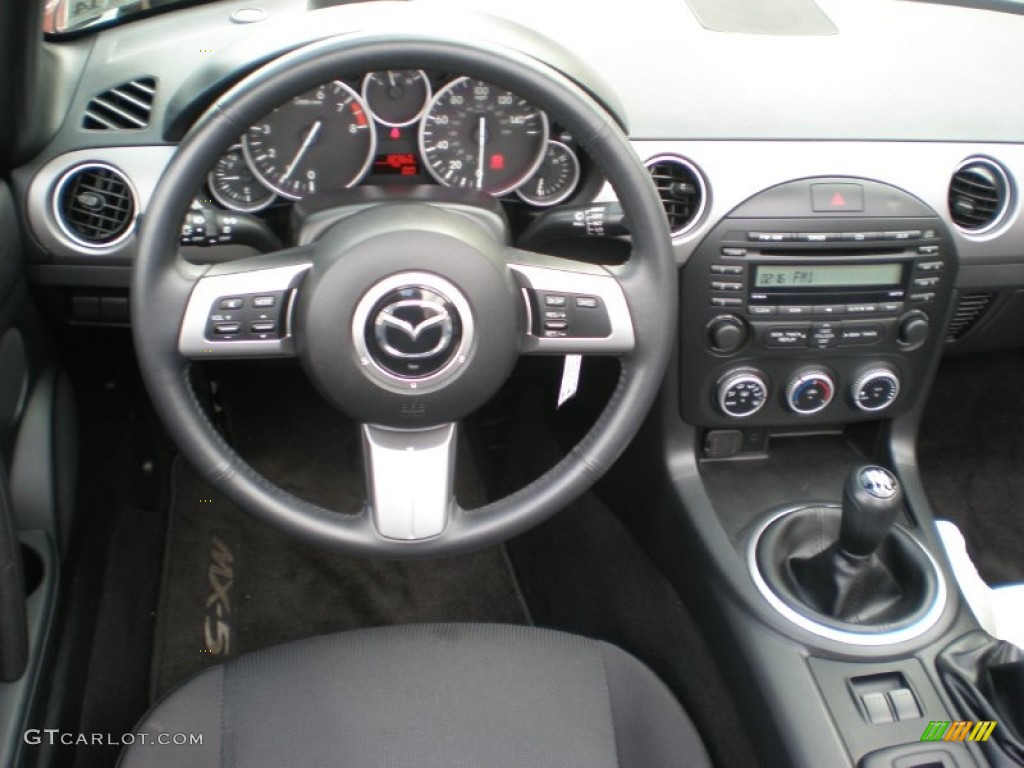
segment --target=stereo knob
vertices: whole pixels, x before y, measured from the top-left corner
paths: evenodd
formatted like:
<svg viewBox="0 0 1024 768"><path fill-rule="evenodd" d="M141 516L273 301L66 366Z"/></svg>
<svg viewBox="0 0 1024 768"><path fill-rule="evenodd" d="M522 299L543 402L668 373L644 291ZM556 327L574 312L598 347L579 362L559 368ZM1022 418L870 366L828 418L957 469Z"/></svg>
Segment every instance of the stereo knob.
<svg viewBox="0 0 1024 768"><path fill-rule="evenodd" d="M746 343L749 335L747 327L743 320L733 315L721 315L712 319L707 327L707 338L711 349L717 353L731 354L742 348Z"/></svg>
<svg viewBox="0 0 1024 768"><path fill-rule="evenodd" d="M885 409L895 401L900 391L900 380L895 371L885 366L868 370L856 378L851 388L852 400L855 407L866 412L876 412Z"/></svg>
<svg viewBox="0 0 1024 768"><path fill-rule="evenodd" d="M819 367L799 372L790 382L786 389L786 404L793 412L803 415L809 415L817 413L827 407L834 397L835 385L831 375Z"/></svg>
<svg viewBox="0 0 1024 768"><path fill-rule="evenodd" d="M717 388L717 403L720 409L725 415L737 418L748 417L760 410L767 400L768 386L762 373L754 368L740 368L729 372L718 381Z"/></svg>
<svg viewBox="0 0 1024 768"><path fill-rule="evenodd" d="M924 344L930 334L930 323L927 315L920 311L914 311L903 316L899 322L897 332L897 340L903 346L909 348L916 348Z"/></svg>

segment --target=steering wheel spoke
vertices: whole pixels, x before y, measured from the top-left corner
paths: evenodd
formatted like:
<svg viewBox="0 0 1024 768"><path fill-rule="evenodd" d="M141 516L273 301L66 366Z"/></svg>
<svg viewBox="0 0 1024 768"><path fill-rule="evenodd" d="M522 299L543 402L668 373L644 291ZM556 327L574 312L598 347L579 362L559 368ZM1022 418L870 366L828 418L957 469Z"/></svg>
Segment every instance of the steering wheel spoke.
<svg viewBox="0 0 1024 768"><path fill-rule="evenodd" d="M522 349L525 354L595 354L618 355L629 353L635 348L635 338L632 317L623 287L612 272L602 267L509 247L506 257L509 267L519 282L527 314L528 322Z"/></svg>
<svg viewBox="0 0 1024 768"><path fill-rule="evenodd" d="M454 505L453 486L455 467L457 424L447 423L439 426L414 430L401 430L366 424L362 428L364 459L366 470L368 499L377 531L383 538L406 541L426 539L441 535L445 530Z"/></svg>
<svg viewBox="0 0 1024 768"><path fill-rule="evenodd" d="M298 247L212 267L196 280L185 310L178 343L179 352L184 357L192 359L271 357L291 356L295 354L291 317L301 282L312 265L310 247Z"/></svg>

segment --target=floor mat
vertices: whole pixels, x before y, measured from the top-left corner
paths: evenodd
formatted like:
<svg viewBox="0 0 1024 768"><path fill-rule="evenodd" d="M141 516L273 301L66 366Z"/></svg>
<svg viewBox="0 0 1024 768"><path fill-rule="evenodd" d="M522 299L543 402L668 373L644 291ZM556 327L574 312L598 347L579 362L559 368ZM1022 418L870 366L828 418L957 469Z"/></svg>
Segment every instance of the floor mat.
<svg viewBox="0 0 1024 768"><path fill-rule="evenodd" d="M155 698L200 669L231 656L310 635L367 626L428 621L528 622L528 617L501 547L452 558L411 562L370 561L340 556L305 545L249 517L211 488L186 461L177 460L173 474L173 494L155 646L152 694ZM327 406L294 369L270 367L253 376L251 367L244 380L231 372L216 380L235 446L259 470L297 496L338 509L354 509L364 494L356 427ZM462 447L456 485L458 498L466 506L478 506L481 492L468 452ZM268 406L269 391L273 393L274 406Z"/></svg>
<svg viewBox="0 0 1024 768"><path fill-rule="evenodd" d="M1024 358L1018 352L980 357L948 358L942 363L920 431L918 454L926 488L937 517L954 521L965 535L968 551L983 578L991 585L1024 581L1024 512L1020 503L1024 496L1024 404L1019 383L1024 375Z"/></svg>

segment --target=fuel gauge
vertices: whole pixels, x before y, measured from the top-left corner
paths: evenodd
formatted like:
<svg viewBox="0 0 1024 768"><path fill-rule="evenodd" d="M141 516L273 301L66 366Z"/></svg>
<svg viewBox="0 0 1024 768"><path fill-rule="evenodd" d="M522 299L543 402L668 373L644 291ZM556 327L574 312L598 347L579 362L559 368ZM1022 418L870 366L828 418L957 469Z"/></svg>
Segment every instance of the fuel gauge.
<svg viewBox="0 0 1024 768"><path fill-rule="evenodd" d="M517 189L518 196L526 202L539 207L553 206L567 199L575 189L580 179L580 167L578 159L573 151L562 142L551 140L548 144L541 164L535 173Z"/></svg>

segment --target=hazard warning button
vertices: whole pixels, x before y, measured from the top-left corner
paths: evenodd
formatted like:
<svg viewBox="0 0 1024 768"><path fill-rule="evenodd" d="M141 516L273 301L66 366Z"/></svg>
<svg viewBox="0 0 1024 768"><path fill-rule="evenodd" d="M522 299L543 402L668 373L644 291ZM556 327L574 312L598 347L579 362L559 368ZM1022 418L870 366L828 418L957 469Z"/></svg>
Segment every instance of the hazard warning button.
<svg viewBox="0 0 1024 768"><path fill-rule="evenodd" d="M820 183L811 185L812 209L816 212L862 212L864 208L864 190L862 185L853 183Z"/></svg>

